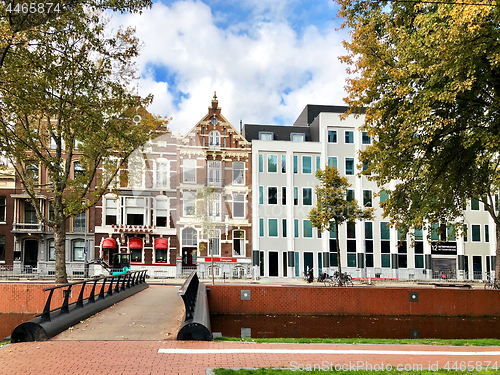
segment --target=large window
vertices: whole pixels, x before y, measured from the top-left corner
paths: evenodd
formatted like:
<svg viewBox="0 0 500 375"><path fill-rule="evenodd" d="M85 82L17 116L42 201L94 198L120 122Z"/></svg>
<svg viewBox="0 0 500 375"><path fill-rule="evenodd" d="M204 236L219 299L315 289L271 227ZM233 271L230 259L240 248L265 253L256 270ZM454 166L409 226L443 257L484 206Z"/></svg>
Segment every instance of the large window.
<svg viewBox="0 0 500 375"><path fill-rule="evenodd" d="M186 183L196 183L196 159L184 159L183 162L183 182Z"/></svg>
<svg viewBox="0 0 500 375"><path fill-rule="evenodd" d="M144 184L144 162L143 158L139 155L134 153L128 160L128 186L131 188L142 188Z"/></svg>
<svg viewBox="0 0 500 375"><path fill-rule="evenodd" d="M272 173L276 173L277 171L277 155L268 155L267 160L267 172Z"/></svg>
<svg viewBox="0 0 500 375"><path fill-rule="evenodd" d="M472 225L472 241L475 242L480 242L481 240L481 234L480 225Z"/></svg>
<svg viewBox="0 0 500 375"><path fill-rule="evenodd" d="M471 203L471 210L479 210L479 200L478 200L474 198L472 198Z"/></svg>
<svg viewBox="0 0 500 375"><path fill-rule="evenodd" d="M6 222L6 198L1 196L0 197L0 222Z"/></svg>
<svg viewBox="0 0 500 375"><path fill-rule="evenodd" d="M245 216L245 211L244 194L235 194L233 197L233 217L236 218L244 218Z"/></svg>
<svg viewBox="0 0 500 375"><path fill-rule="evenodd" d="M38 220L36 216L36 212L34 207L29 200L25 200L24 205L24 223L29 224L37 224Z"/></svg>
<svg viewBox="0 0 500 375"><path fill-rule="evenodd" d="M160 199L165 196L159 196L156 200L155 220L157 228L158 227L167 227L168 225L168 200L164 199Z"/></svg>
<svg viewBox="0 0 500 375"><path fill-rule="evenodd" d="M381 239L384 240L390 240L390 227L388 222L382 222L380 223L381 231Z"/></svg>
<svg viewBox="0 0 500 375"><path fill-rule="evenodd" d="M84 261L85 259L85 241L80 239L78 240L74 240L72 243L72 247L73 261Z"/></svg>
<svg viewBox="0 0 500 375"><path fill-rule="evenodd" d="M211 198L208 204L208 213L212 218L212 220L219 221L220 221L221 217L221 194L219 193L213 193Z"/></svg>
<svg viewBox="0 0 500 375"><path fill-rule="evenodd" d="M209 134L209 146L214 147L220 146L220 133L216 130L212 130Z"/></svg>
<svg viewBox="0 0 500 375"><path fill-rule="evenodd" d="M354 135L353 131L345 131L345 142L346 144L350 144L354 143Z"/></svg>
<svg viewBox="0 0 500 375"><path fill-rule="evenodd" d="M197 246L197 231L193 228L184 228L182 232L182 245L185 246Z"/></svg>
<svg viewBox="0 0 500 375"><path fill-rule="evenodd" d="M312 205L312 188L303 188L303 205Z"/></svg>
<svg viewBox="0 0 500 375"><path fill-rule="evenodd" d="M302 163L303 173L306 174L311 174L312 172L312 158L309 156L303 156L302 159Z"/></svg>
<svg viewBox="0 0 500 375"><path fill-rule="evenodd" d="M105 215L106 215L105 219L105 223L106 225L110 225L117 224L117 203L118 203L116 199L112 199L106 198L105 201Z"/></svg>
<svg viewBox="0 0 500 375"><path fill-rule="evenodd" d="M126 224L129 225L145 225L145 211L146 205L145 198L125 197L124 204Z"/></svg>
<svg viewBox="0 0 500 375"><path fill-rule="evenodd" d="M276 219L269 219L268 222L269 237L277 237L278 235L278 220Z"/></svg>
<svg viewBox="0 0 500 375"><path fill-rule="evenodd" d="M26 175L27 178L32 180L33 181L38 182L39 180L39 167L37 162L35 161L27 161L25 165Z"/></svg>
<svg viewBox="0 0 500 375"><path fill-rule="evenodd" d="M222 176L221 171L222 165L221 161L217 161L211 160L207 162L208 169L207 172L207 182L215 186L222 186L223 181L222 180Z"/></svg>
<svg viewBox="0 0 500 375"><path fill-rule="evenodd" d="M208 243L209 243L208 249L209 247L208 255L211 256L220 256L220 233L218 230L217 232L213 238L209 239Z"/></svg>
<svg viewBox="0 0 500 375"><path fill-rule="evenodd" d="M183 198L184 216L193 216L195 213L195 195L193 192L189 192L185 191L183 194Z"/></svg>
<svg viewBox="0 0 500 375"><path fill-rule="evenodd" d="M164 161L157 161L156 164L156 187L159 188L167 188L169 187L168 178L168 172L169 166L168 162Z"/></svg>
<svg viewBox="0 0 500 375"><path fill-rule="evenodd" d="M233 233L233 256L245 256L245 232L242 230L234 230Z"/></svg>
<svg viewBox="0 0 500 375"><path fill-rule="evenodd" d="M333 130L329 130L328 133L328 142L331 143L337 143L337 131Z"/></svg>
<svg viewBox="0 0 500 375"><path fill-rule="evenodd" d="M244 185L245 181L244 177L244 173L245 163L243 162L233 162L233 172L232 170L233 176L233 185Z"/></svg>
<svg viewBox="0 0 500 375"><path fill-rule="evenodd" d="M79 232L81 233L86 232L86 212L83 212L73 218L73 232Z"/></svg>

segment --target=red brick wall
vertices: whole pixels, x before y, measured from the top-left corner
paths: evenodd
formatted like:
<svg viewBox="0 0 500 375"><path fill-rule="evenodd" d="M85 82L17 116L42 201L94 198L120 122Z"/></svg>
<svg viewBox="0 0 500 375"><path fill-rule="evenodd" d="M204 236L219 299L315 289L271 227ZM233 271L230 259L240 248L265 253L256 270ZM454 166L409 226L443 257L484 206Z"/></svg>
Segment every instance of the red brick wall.
<svg viewBox="0 0 500 375"><path fill-rule="evenodd" d="M329 315L333 314L344 315L424 315L447 316L500 316L500 294L496 291L473 289L469 290L455 289L382 288L356 287L344 288L318 287L261 286L251 285L217 285L206 287L210 289L209 300L210 314L266 314ZM252 300L241 300L241 290L250 290ZM418 292L419 302L410 302L409 292Z"/></svg>
<svg viewBox="0 0 500 375"><path fill-rule="evenodd" d="M44 292L44 288L48 288L56 284L26 283L0 283L0 313L18 313L37 314L43 311L49 291ZM62 288L54 291L51 303L51 309L60 307L63 302L63 295ZM77 299L81 290L81 285L76 285L72 287L70 302L75 302ZM84 298L89 296L93 285L86 285L84 294ZM96 294L100 291L99 283L96 288Z"/></svg>

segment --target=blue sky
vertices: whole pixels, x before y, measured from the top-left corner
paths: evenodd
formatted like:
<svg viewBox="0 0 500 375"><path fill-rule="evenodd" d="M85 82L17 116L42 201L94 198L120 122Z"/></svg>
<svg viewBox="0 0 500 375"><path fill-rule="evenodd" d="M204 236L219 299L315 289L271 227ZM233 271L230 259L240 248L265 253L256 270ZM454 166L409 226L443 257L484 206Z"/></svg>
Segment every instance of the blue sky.
<svg viewBox="0 0 500 375"><path fill-rule="evenodd" d="M299 1L295 0L242 0L168 1L155 1L153 7L140 15L120 14L113 15L112 24L115 29L120 25L135 27L137 35L144 44L137 62L140 95L151 93L156 97L149 110L154 113L173 118L170 125L173 132L184 134L205 115L215 90L224 116L238 129L240 120L244 123L275 124L290 125L307 104L343 105L346 66L339 63L338 56L345 54L341 41L348 37L346 31L339 31L340 21L336 19L337 9L332 0Z"/></svg>

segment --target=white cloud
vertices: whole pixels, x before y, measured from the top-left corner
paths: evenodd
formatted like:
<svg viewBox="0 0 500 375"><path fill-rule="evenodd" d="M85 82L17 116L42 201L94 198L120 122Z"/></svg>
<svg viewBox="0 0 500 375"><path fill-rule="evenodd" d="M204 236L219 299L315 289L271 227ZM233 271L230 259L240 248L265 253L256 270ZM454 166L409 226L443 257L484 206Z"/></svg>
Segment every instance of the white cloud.
<svg viewBox="0 0 500 375"><path fill-rule="evenodd" d="M153 105L149 108L151 112L175 118L170 125L174 131L184 133L197 123L206 113L214 91L216 91L223 114L238 129L240 118L245 123L275 124L277 118L290 125L306 104L324 104L341 105L344 94L345 68L338 60L338 56L345 53L340 42L346 36L334 30L334 24L321 30L314 26L304 27L299 36L284 18L279 16L267 17L254 17L224 29L216 27L220 15L215 16L209 6L199 1L177 1L168 6L158 3L141 15L114 15L113 25L131 25L136 27L138 36L145 44L138 62L140 73L146 77L139 82L139 94L153 93L155 97ZM245 5L254 7L254 14L268 11L278 15L283 15L295 0L274 0L261 9L262 1L245 0ZM157 82L160 71L168 71L168 82Z"/></svg>

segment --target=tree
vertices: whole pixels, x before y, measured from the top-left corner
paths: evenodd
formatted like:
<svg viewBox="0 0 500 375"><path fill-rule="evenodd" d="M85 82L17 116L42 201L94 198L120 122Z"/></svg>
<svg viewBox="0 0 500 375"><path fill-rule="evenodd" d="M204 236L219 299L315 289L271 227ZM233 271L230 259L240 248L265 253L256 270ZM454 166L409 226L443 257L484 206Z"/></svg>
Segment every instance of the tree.
<svg viewBox="0 0 500 375"><path fill-rule="evenodd" d="M224 224L222 220L221 205L221 198L222 192L217 192L213 186L206 186L198 191L195 197L196 201L195 216L201 228L202 236L207 236L208 247L208 251L211 257L212 281L212 285L214 285L214 263L213 256L215 244L213 240L222 237L218 235Z"/></svg>
<svg viewBox="0 0 500 375"><path fill-rule="evenodd" d="M138 41L130 29L119 31L111 36L101 13L75 1L71 11L49 19L23 33L24 42L11 43L11 35L2 35L4 56L0 70L0 147L15 168L16 174L34 206L39 221L54 231L56 262L56 283L67 283L65 259L65 225L68 218L77 216L98 202L133 150L143 145L166 121L147 113L144 108L151 102L152 97L140 98L132 92L131 85L135 71L131 60L138 55ZM39 194L47 191L53 198L53 217L45 217L39 203ZM38 175L40 169L47 171L48 179L44 184ZM106 174L99 175L99 168L104 164Z"/></svg>
<svg viewBox="0 0 500 375"><path fill-rule="evenodd" d="M389 216L400 229L407 231L412 227L428 227L434 223L464 224L463 209L472 198L481 200L496 224L496 276L500 276L500 217L495 208L495 199L500 187L500 27L500 7L488 1L398 2L386 2L336 0L341 6L339 14L345 19L344 27L351 28L352 41L344 42L349 54L342 58L349 66L348 70L352 75L347 84L349 110L346 115L364 108L366 112L364 128L374 139L373 145L360 153L361 162L369 162L368 172L381 188L393 181L394 188L384 206L384 215ZM464 229L464 225L454 226Z"/></svg>
<svg viewBox="0 0 500 375"><path fill-rule="evenodd" d="M322 183L315 186L315 191L317 195L317 201L316 206L309 212L308 217L311 222L312 226L316 228L322 232L326 231L335 232L336 237L337 262L339 275L342 275L341 266L341 260L339 240L339 226L345 222L354 222L357 220L370 220L373 216L373 208L367 208L363 209L359 208L356 199L348 199L347 194L347 190L350 185L347 177L341 177L336 168L326 165L324 170L319 169L316 173L316 178Z"/></svg>

